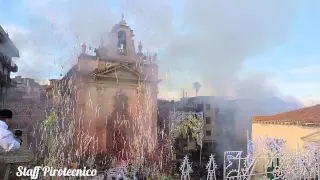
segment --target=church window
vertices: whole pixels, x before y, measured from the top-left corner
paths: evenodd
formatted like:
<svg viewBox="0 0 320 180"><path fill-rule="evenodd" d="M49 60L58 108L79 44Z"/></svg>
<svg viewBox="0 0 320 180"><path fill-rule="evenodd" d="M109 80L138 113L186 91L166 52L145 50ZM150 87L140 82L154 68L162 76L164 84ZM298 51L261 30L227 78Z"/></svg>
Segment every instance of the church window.
<svg viewBox="0 0 320 180"><path fill-rule="evenodd" d="M126 53L126 35L125 31L121 30L118 32L118 42L117 46L118 44L118 49L119 49L121 54L125 55Z"/></svg>

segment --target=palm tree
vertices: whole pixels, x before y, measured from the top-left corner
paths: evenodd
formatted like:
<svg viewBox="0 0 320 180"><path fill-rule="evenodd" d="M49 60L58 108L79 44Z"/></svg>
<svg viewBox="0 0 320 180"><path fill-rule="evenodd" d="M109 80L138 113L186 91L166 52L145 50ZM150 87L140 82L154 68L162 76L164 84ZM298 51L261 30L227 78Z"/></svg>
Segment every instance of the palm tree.
<svg viewBox="0 0 320 180"><path fill-rule="evenodd" d="M195 82L194 84L193 82L193 88L195 88L196 92L196 97L198 94L199 90L201 87L200 83L199 82Z"/></svg>

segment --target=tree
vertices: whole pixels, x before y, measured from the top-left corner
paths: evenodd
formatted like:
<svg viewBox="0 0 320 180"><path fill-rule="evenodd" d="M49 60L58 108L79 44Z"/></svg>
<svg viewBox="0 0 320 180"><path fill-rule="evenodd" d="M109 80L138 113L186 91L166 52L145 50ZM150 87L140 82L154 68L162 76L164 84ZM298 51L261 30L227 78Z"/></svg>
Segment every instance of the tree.
<svg viewBox="0 0 320 180"><path fill-rule="evenodd" d="M195 82L194 84L193 82L193 88L195 88L196 92L196 97L198 94L199 90L201 87L200 83L199 82Z"/></svg>
<svg viewBox="0 0 320 180"><path fill-rule="evenodd" d="M174 142L176 150L178 150L182 147L179 147L179 143L177 143L182 141L180 140L186 141L188 146L189 142L189 140L196 140L197 142L199 141L201 137L201 133L202 129L201 126L203 126L203 123L196 118L198 117L193 117L193 118L186 120L182 122L181 123L174 134Z"/></svg>

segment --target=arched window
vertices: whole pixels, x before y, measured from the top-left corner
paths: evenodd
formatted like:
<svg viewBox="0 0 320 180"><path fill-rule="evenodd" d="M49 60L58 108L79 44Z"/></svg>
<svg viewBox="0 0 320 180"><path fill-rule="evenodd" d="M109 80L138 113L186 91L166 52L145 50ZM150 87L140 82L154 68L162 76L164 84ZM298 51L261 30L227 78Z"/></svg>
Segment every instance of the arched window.
<svg viewBox="0 0 320 180"><path fill-rule="evenodd" d="M118 48L122 48L125 52L126 48L126 32L122 30L121 29L118 33Z"/></svg>

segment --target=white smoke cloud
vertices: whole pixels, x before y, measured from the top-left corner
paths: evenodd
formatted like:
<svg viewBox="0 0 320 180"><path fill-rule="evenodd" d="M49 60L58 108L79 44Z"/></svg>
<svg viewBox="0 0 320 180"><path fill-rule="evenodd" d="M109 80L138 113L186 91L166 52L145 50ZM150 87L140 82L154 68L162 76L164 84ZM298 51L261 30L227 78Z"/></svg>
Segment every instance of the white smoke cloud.
<svg viewBox="0 0 320 180"><path fill-rule="evenodd" d="M27 32L22 33L18 36L11 35L21 52L20 65L20 73L28 76L47 77L52 71L52 65L56 70L64 67L64 72L68 69L66 63L75 57L75 52L79 50L80 44L84 42L90 45L98 45L101 36L109 32L112 26L120 20L121 13L125 13L125 19L134 31L136 43L142 40L145 51L158 49L159 53L158 63L160 67L160 76L164 77L167 72L171 80L164 80L160 86L160 90L169 92L167 97L174 95L182 94L182 87L193 96L192 83L198 80L202 85L199 94L212 95L234 95L248 97L256 96L261 97L279 95L278 90L270 85L266 85L262 79L254 76L244 81L240 80L237 76L242 68L242 64L246 58L271 49L282 43L285 39L298 5L296 1L289 0L279 1L274 0L264 1L256 1L244 0L240 2L218 1L195 1L191 0L177 1L164 0L158 1L137 0L133 1L123 0L113 2L81 0L72 0L68 1L62 0L55 1L51 0L42 1L38 0L24 1L28 8L33 25ZM167 93L163 92L161 96L165 97Z"/></svg>

